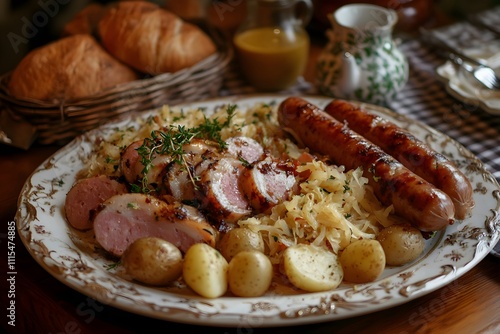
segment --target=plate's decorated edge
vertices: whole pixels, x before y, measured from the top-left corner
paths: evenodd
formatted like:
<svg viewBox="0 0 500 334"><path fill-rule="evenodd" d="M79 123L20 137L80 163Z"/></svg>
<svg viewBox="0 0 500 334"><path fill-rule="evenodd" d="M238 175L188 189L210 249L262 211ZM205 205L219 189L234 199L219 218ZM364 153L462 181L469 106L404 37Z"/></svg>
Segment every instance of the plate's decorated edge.
<svg viewBox="0 0 500 334"><path fill-rule="evenodd" d="M77 155L88 153L89 142L103 130L92 131L79 137L49 158L33 172L23 188L19 198L16 220L21 239L30 253L42 267L61 282L78 291L102 302L129 311L166 320L213 325L234 326L235 321L266 319L262 326L287 325L333 320L371 312L370 304L378 310L397 305L443 286L461 275L483 258L499 239L499 187L497 182L474 155L457 142L422 123L408 118L382 107L370 106L374 110L394 118L408 127L417 126L428 132L426 139L431 143L441 137L446 138L445 146L451 143L462 157L452 157L456 161L469 162L467 166L461 165L470 173L475 173L481 176L476 182L475 191L485 195L489 188L480 182L490 183L490 188L494 188L491 195L496 202L495 208L485 217L484 227L466 225L459 229L454 228L442 235L439 247L433 251L448 252L443 256L451 261L441 265L438 271L429 277L419 278L413 281L413 267L375 283L356 286L339 291L286 297L299 301L291 304L289 308L283 310L276 304L280 297L259 298L241 301L250 305L250 313L213 311L218 301L172 295L176 303L190 305L186 307L173 307L170 298L162 298L162 305L143 299L132 298L152 292L143 286L113 277L96 279L90 276L102 269L89 262L75 249L75 257L67 256L62 260L53 258L56 254L43 242L50 239L38 218L38 209L42 210L44 214L54 215L58 208L51 206L38 208L27 199L45 200L49 202L58 191L62 175L44 180L43 184L31 184L33 177L37 174L54 168L59 158L72 151ZM286 96L242 96L217 99L236 101L242 99L256 98L278 100ZM461 264L465 256L456 250L465 250L474 247L473 257ZM324 101L325 97L304 96L308 99L320 99ZM103 127L112 127L117 122L111 122ZM177 314L183 314L186 318L180 319ZM72 245L67 243L65 247L71 249ZM210 103L209 99L198 104ZM221 304L226 303L227 299L221 299ZM460 262L459 266L453 263ZM84 288L82 282L87 284Z"/></svg>

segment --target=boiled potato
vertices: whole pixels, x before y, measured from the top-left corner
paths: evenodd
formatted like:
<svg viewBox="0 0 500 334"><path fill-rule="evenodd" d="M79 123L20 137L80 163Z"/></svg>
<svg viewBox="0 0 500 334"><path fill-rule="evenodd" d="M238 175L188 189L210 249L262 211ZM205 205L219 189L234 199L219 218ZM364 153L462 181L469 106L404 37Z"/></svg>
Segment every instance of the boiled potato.
<svg viewBox="0 0 500 334"><path fill-rule="evenodd" d="M283 252L284 269L288 278L293 285L303 290L311 292L324 291L334 289L342 282L343 275L343 271L336 255L327 250L312 245L300 244L288 248Z"/></svg>
<svg viewBox="0 0 500 334"><path fill-rule="evenodd" d="M127 273L136 280L147 284L156 285L165 285L181 276L182 272L182 255L180 251L176 246L169 242L159 238L149 237L138 239L128 246L121 258L122 263Z"/></svg>
<svg viewBox="0 0 500 334"><path fill-rule="evenodd" d="M184 257L183 276L185 283L193 290L200 295L207 298L216 298L223 295L227 290L228 284L227 279L228 263L218 250L204 243L198 243L191 246L187 251Z"/></svg>
<svg viewBox="0 0 500 334"><path fill-rule="evenodd" d="M251 250L249 251L241 251L234 256L229 263L228 272L228 278L229 288L232 293L238 296L245 297L254 297L263 295L268 289L271 283L273 276L273 267L269 258L261 252L256 250Z"/></svg>
<svg viewBox="0 0 500 334"><path fill-rule="evenodd" d="M363 239L363 240L354 241L345 248L340 256L340 260L344 273L344 279L349 282L356 283L364 283L371 282L377 279L383 271L385 267L385 253L379 241Z"/></svg>
<svg viewBox="0 0 500 334"><path fill-rule="evenodd" d="M420 231L409 224L396 224L388 227L379 232L377 239L380 243L385 253L386 261L387 264L393 266L400 266L412 261L419 257L423 252L425 245L425 241Z"/></svg>
<svg viewBox="0 0 500 334"><path fill-rule="evenodd" d="M228 261L240 251L249 250L257 250L264 253L264 242L261 235L258 233L253 231L248 228L239 228L234 228L225 234L221 239L219 243L218 248L226 259Z"/></svg>

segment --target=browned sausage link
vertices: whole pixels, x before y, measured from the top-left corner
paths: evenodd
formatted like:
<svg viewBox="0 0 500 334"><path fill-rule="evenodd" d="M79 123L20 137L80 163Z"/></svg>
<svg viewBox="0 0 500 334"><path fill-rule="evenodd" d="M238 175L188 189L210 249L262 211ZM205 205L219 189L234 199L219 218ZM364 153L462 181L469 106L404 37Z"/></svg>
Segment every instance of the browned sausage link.
<svg viewBox="0 0 500 334"><path fill-rule="evenodd" d="M291 133L301 142L312 150L327 155L339 165L343 165L348 169L363 167L363 174L373 188L376 195L383 204L388 205L393 204L396 213L409 221L422 231L434 231L443 229L454 221L454 206L449 196L410 171L399 162L387 154L378 147L365 139L312 104L300 98L291 97L281 103L278 110L278 119L281 125Z"/></svg>
<svg viewBox="0 0 500 334"><path fill-rule="evenodd" d="M342 122L347 122L347 126L370 141L379 146L386 152L398 160L409 169L450 196L455 206L455 218L462 219L467 217L474 205L472 186L466 176L456 167L454 163L441 154L437 152L405 130L377 115L371 113L351 103L341 100L334 100L326 106L325 111L330 115Z"/></svg>

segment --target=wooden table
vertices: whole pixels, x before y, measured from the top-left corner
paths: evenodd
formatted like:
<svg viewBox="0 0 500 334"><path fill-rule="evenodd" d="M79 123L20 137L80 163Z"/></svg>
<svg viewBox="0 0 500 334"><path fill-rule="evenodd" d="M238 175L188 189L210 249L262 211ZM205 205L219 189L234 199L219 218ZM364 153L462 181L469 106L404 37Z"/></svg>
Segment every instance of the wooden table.
<svg viewBox="0 0 500 334"><path fill-rule="evenodd" d="M17 273L15 277L15 289L16 327L8 326L8 292L11 287L5 276L1 281L3 306L2 327L10 333L146 333L154 331L172 333L188 332L219 333L309 333L488 333L500 333L500 259L489 255L474 268L452 283L436 291L397 307L363 316L328 323L280 328L224 328L200 327L166 322L128 313L99 303L67 287L47 273L31 257L18 237L15 243L15 265ZM22 151L0 146L0 221L4 226L0 233L0 243L2 247L1 264L7 274L8 251L7 246L7 225L12 222L17 208L17 198L24 183L34 169L60 147L54 146L43 146L35 145L27 151ZM311 51L310 61L305 77L312 81L314 70L314 62L322 46L316 44Z"/></svg>

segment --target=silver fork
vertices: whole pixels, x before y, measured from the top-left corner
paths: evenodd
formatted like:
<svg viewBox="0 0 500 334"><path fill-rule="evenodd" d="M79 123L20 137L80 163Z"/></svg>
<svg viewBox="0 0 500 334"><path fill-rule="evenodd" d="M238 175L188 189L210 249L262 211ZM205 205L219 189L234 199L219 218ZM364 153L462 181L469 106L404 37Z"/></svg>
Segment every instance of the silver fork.
<svg viewBox="0 0 500 334"><path fill-rule="evenodd" d="M421 34L424 40L437 48L437 52L445 52L448 58L458 65L463 67L466 71L470 72L474 77L477 80L486 87L493 90L500 90L500 74L497 74L494 69L481 62L466 55L451 47L444 41L435 34L424 28L420 28Z"/></svg>
<svg viewBox="0 0 500 334"><path fill-rule="evenodd" d="M484 85L489 88L495 90L500 90L500 79L495 70L487 66L478 66L474 71L473 73L474 77Z"/></svg>
<svg viewBox="0 0 500 334"><path fill-rule="evenodd" d="M497 74L494 69L486 65L474 60L468 59L464 62L463 56L458 55L455 53L450 52L449 57L453 62L460 66L464 69L472 74L476 80L477 80L481 83L486 87L493 90L500 90L500 78ZM469 64L473 63L474 65Z"/></svg>

